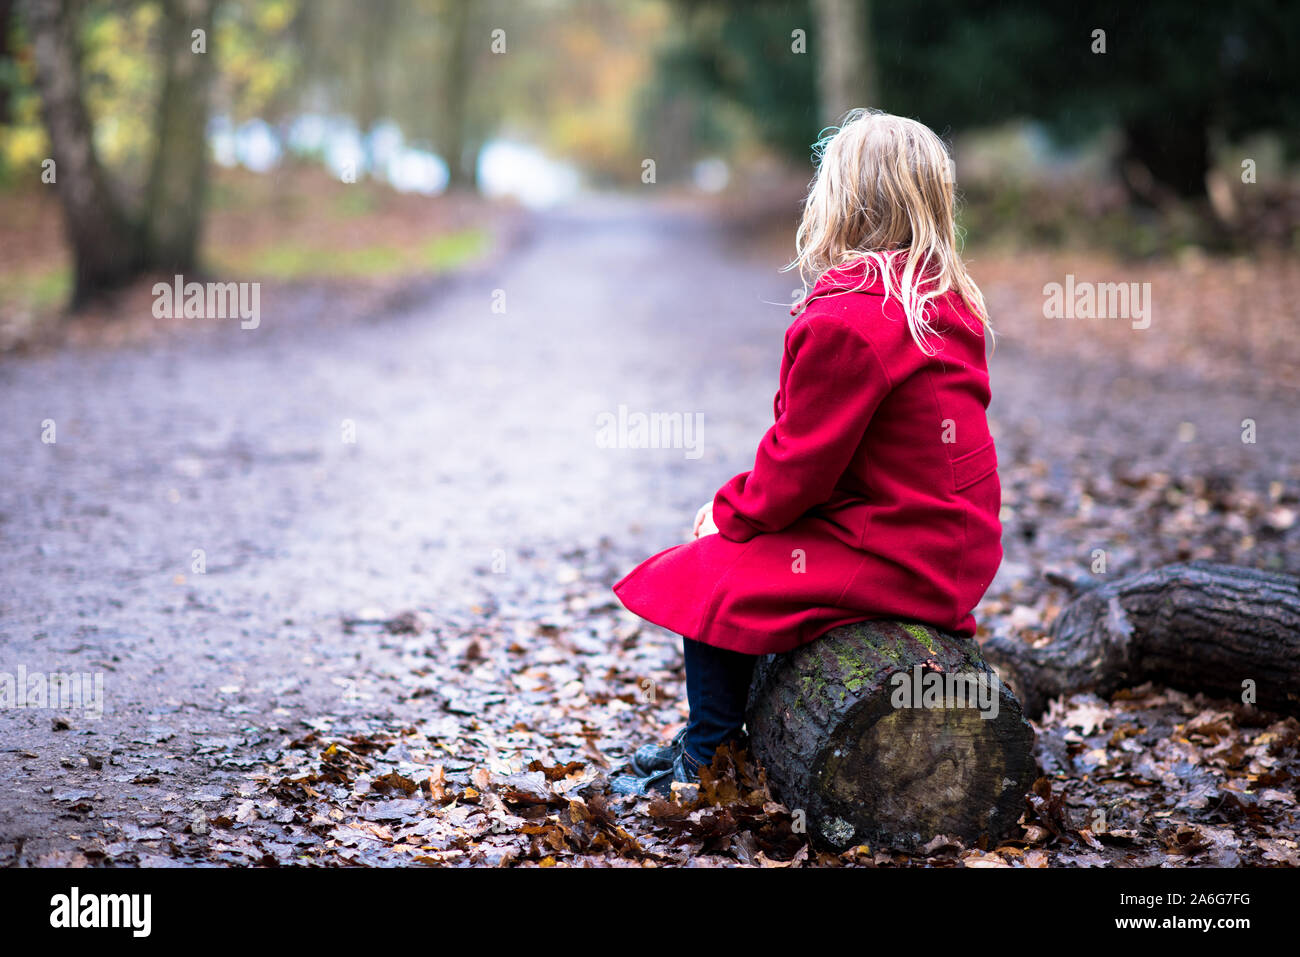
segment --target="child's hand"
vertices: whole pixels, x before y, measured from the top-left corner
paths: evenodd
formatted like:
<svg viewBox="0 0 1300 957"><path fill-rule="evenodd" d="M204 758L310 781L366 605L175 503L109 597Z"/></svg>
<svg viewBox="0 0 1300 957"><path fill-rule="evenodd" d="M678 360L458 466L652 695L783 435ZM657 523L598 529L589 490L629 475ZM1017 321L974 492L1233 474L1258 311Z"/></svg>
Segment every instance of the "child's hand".
<svg viewBox="0 0 1300 957"><path fill-rule="evenodd" d="M718 529L712 518L713 500L709 500L698 510L694 521L693 532L695 538L699 538L709 534L717 533Z"/></svg>

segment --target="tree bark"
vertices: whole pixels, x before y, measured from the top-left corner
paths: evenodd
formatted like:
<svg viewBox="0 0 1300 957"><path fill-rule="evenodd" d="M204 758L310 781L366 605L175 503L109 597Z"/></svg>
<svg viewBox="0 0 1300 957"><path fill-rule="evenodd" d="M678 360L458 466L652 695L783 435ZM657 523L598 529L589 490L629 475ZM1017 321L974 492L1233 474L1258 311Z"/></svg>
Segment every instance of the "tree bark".
<svg viewBox="0 0 1300 957"><path fill-rule="evenodd" d="M168 0L163 5L162 49L164 80L156 121L154 154L146 198L145 217L146 254L150 266L180 274L195 267L205 199L208 162L207 138L208 91L212 74L212 34L215 0ZM206 40L205 52L192 51L192 30L203 29Z"/></svg>
<svg viewBox="0 0 1300 957"><path fill-rule="evenodd" d="M869 39L870 0L815 0L813 7L817 25L816 50L818 96L822 120L828 124L837 122L852 108L878 106L874 70L874 59Z"/></svg>
<svg viewBox="0 0 1300 957"><path fill-rule="evenodd" d="M119 286L137 273L141 262L139 237L118 201L98 157L83 96L77 28L77 4L50 0L26 0L22 9L31 40L36 80L55 163L55 184L61 204L65 232L73 252L74 274L73 306L80 305L95 294Z"/></svg>
<svg viewBox="0 0 1300 957"><path fill-rule="evenodd" d="M837 851L858 844L914 850L941 833L969 842L999 840L1015 827L1038 771L1033 754L1034 735L1014 697L984 662L976 642L910 623L875 621L838 628L790 653L761 659L751 689L747 720L753 753L766 769L775 795L794 811L804 810L810 835L819 844ZM943 698L901 697L915 680L952 682ZM964 706L953 690L983 689Z"/></svg>
<svg viewBox="0 0 1300 957"><path fill-rule="evenodd" d="M1052 627L1050 642L1040 648L1005 638L993 638L982 647L985 654L1020 697L1029 715L1041 714L1052 698L1086 690L1102 695L1149 680L1176 688L1242 700L1251 689L1259 707L1300 716L1300 578L1206 561L1171 565L1118 580L1086 592L1066 606Z"/></svg>

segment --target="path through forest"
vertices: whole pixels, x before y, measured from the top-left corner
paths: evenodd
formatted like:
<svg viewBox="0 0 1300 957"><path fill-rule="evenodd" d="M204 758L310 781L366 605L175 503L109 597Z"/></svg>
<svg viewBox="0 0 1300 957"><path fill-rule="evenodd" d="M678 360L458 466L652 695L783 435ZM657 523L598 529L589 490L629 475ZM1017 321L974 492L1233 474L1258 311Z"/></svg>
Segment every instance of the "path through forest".
<svg viewBox="0 0 1300 957"><path fill-rule="evenodd" d="M104 713L0 710L0 861L125 859L152 863L199 854L198 844L217 839L208 821L255 797L247 782L282 756L289 741L359 721L396 728L427 719L472 720L490 772L550 733L556 763L582 752L613 765L647 730L682 714L675 648L661 631L639 628L612 604L607 585L640 558L682 539L695 508L732 474L746 467L770 417L791 278L731 252L720 229L699 214L606 199L539 216L529 239L498 262L440 286L437 295L390 316L340 323L321 302L264 315L257 330L176 331L147 345L0 360L0 671L103 673ZM993 358L995 420L1008 503L1006 569L990 594L989 626L1004 627L1044 592L1036 577L1042 563L1086 564L1093 547L1113 548L1117 566L1139 567L1179 558L1167 521L1181 521L1179 507L1141 484L1154 467L1174 476L1217 475L1264 500L1273 481L1294 487L1300 475L1292 409L1170 370L1158 379L1062 357L1045 359L1004 338ZM600 448L597 417L640 412L703 414L699 448ZM473 780L475 762L448 746L446 772ZM1241 444L1236 423L1248 415L1260 422L1258 445ZM660 689L652 709L637 707L647 677ZM320 827L280 841L298 855ZM1145 493L1159 499L1160 514L1130 511ZM41 442L46 420L53 420L57 442Z"/></svg>

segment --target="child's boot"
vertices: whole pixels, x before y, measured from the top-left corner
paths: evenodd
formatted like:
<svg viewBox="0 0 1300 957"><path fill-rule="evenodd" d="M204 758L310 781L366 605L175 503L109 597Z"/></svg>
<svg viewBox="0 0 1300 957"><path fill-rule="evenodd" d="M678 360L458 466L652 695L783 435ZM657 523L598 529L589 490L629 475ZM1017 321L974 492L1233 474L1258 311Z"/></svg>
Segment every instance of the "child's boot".
<svg viewBox="0 0 1300 957"><path fill-rule="evenodd" d="M686 729L682 728L667 745L654 744L644 745L636 750L629 762L631 770L635 776L642 777L670 769L676 757L683 749Z"/></svg>
<svg viewBox="0 0 1300 957"><path fill-rule="evenodd" d="M647 775L621 775L611 779L610 790L617 795L648 796L655 794L665 797L672 797L672 783L697 784L699 780L697 764L682 750L678 750L669 768L657 771Z"/></svg>

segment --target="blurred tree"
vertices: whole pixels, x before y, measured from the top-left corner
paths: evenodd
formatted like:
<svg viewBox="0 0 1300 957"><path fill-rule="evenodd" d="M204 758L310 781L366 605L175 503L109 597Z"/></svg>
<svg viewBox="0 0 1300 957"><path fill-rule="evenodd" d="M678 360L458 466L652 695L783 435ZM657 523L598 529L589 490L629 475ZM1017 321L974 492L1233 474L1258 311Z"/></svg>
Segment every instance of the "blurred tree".
<svg viewBox="0 0 1300 957"><path fill-rule="evenodd" d="M370 135L386 114L386 91L382 76L389 63L389 56L397 20L396 0L370 0L360 11L360 41L356 46L361 61L359 65L360 77L357 117L358 126L364 137L367 169L373 173L375 160L373 139Z"/></svg>
<svg viewBox="0 0 1300 957"><path fill-rule="evenodd" d="M724 102L743 108L759 138L782 153L803 159L821 127L850 105L875 105L919 119L944 134L1025 118L1040 120L1061 142L1079 141L1109 126L1124 134L1120 171L1134 198L1144 203L1174 197L1204 200L1213 138L1238 139L1263 129L1280 135L1292 156L1300 149L1300 5L1279 0L1245 0L1209 5L1176 0L1109 0L1047 5L1035 0L914 0L908 3L870 4L865 0L767 0L673 0L677 28L662 43L652 103L687 98L694 104L699 129L708 129L708 115ZM810 24L809 56L790 56L790 30ZM810 109L819 96L822 106L816 119ZM879 103L870 84L877 77Z"/></svg>
<svg viewBox="0 0 1300 957"><path fill-rule="evenodd" d="M77 34L79 4L54 0L24 0L23 13L31 39L36 78L53 155L65 228L74 256L74 305L84 301L96 292L123 284L140 270L144 259L138 230L129 218L100 162L84 100L80 47Z"/></svg>
<svg viewBox="0 0 1300 957"><path fill-rule="evenodd" d="M218 25L216 46L220 53L214 85L213 111L224 114L234 123L261 118L282 134L282 126L298 114L304 76L310 75L309 63L318 49L312 34L314 22L322 7L321 3L296 0L224 0Z"/></svg>
<svg viewBox="0 0 1300 957"><path fill-rule="evenodd" d="M1211 141L1217 132L1234 139L1261 130L1275 131L1293 151L1300 142L1300 6L1273 0L1242 0L1219 4L1194 4L1179 0L1103 0L1065 5L1016 0L925 0L907 5L877 5L874 16L885 99L892 110L913 115L937 129L964 129L1025 117L1041 120L1060 141L1077 141L1109 126L1123 132L1120 172L1135 200L1154 203L1166 197L1204 199Z"/></svg>
<svg viewBox="0 0 1300 957"><path fill-rule="evenodd" d="M205 201L208 161L206 134L208 118L208 92L212 78L214 54L206 49L212 30L216 0L168 0L163 5L162 43L163 83L155 124L154 151L143 213L143 256L146 266L174 272L188 271L196 265L200 227ZM203 48L196 49L200 30Z"/></svg>
<svg viewBox="0 0 1300 957"><path fill-rule="evenodd" d="M819 51L816 55L819 105L822 122L830 124L838 122L846 112L854 108L878 106L878 94L874 72L874 44L871 37L871 5L869 0L814 0L812 8L816 18L816 29L812 39Z"/></svg>
<svg viewBox="0 0 1300 957"><path fill-rule="evenodd" d="M499 15L489 0L374 0L363 5L350 0L313 0L300 3L290 29L298 57L296 72L276 112L308 112L350 117L364 138L385 120L396 122L408 144L427 146L440 154L446 162L452 187L472 186L475 181L477 154L487 134L484 122L487 104L497 93L496 88L475 81L489 40L484 18ZM509 3L498 22L518 20L522 15ZM366 138L366 167L374 173L373 142ZM507 91L521 92L506 79Z"/></svg>
<svg viewBox="0 0 1300 957"><path fill-rule="evenodd" d="M816 84L814 18L806 0L783 2L770 0L672 0L672 27L662 44L652 89L648 91L643 108L650 129L665 115L694 150L720 150L733 145L737 136L751 135L786 155L806 158L819 127Z"/></svg>
<svg viewBox="0 0 1300 957"><path fill-rule="evenodd" d="M11 92L17 82L16 69L10 50L10 38L13 19L13 0L0 0L0 126L10 123L10 106Z"/></svg>
<svg viewBox="0 0 1300 957"><path fill-rule="evenodd" d="M22 10L31 41L36 80L57 175L55 182L62 207L65 229L74 257L74 306L154 268L181 272L195 267L206 177L207 92L212 70L208 48L216 0L167 0L162 5L161 40L161 92L154 120L153 153L142 203L129 204L103 167L87 106L79 32L85 5L77 0L24 0Z"/></svg>
<svg viewBox="0 0 1300 957"><path fill-rule="evenodd" d="M443 62L442 89L443 97L438 119L438 145L449 170L449 187L456 189L471 187L475 184L477 161L477 145L472 142L467 117L472 83L471 72L473 47L480 42L486 44L487 36L479 37L470 3L459 0L449 0L443 12L445 43Z"/></svg>
<svg viewBox="0 0 1300 957"><path fill-rule="evenodd" d="M479 58L471 118L477 134L528 139L560 155L577 159L589 175L605 183L639 184L643 158L652 157L665 169L674 165L672 143L679 138L672 117L661 115L649 121L637 108L653 71L655 43L672 24L662 0L550 0L545 4L504 3L499 0L481 0L476 9L485 51L493 28L502 28L511 39L508 56L488 54Z"/></svg>

